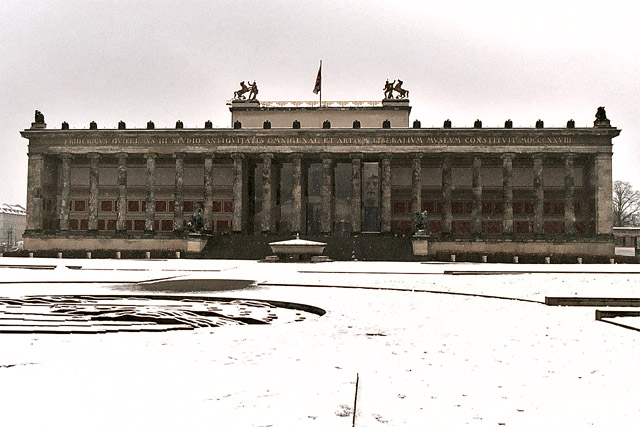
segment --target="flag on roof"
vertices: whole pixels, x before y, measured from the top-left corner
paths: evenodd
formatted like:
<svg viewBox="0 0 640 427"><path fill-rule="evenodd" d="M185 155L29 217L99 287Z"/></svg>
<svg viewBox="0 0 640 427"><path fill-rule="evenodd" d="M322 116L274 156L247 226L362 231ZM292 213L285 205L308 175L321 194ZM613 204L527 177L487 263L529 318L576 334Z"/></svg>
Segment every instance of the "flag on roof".
<svg viewBox="0 0 640 427"><path fill-rule="evenodd" d="M318 94L321 90L321 74L322 62L321 60L320 65L316 79L315 85L313 91L314 94Z"/></svg>

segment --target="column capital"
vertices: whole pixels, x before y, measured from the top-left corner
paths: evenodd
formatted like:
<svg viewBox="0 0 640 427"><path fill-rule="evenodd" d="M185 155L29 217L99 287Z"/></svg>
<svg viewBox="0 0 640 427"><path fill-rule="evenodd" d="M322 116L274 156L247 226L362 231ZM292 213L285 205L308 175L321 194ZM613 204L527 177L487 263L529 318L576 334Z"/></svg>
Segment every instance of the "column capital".
<svg viewBox="0 0 640 427"><path fill-rule="evenodd" d="M73 158L73 154L72 153L64 152L66 153L61 153L57 155L63 160L69 160Z"/></svg>
<svg viewBox="0 0 640 427"><path fill-rule="evenodd" d="M175 159L183 159L187 156L185 155L187 154L180 152L176 153L173 153L172 156Z"/></svg>
<svg viewBox="0 0 640 427"><path fill-rule="evenodd" d="M328 161L332 161L334 157L332 154L324 153L321 156L321 158L323 162Z"/></svg>
<svg viewBox="0 0 640 427"><path fill-rule="evenodd" d="M157 153L144 153L144 158L147 159L156 159L158 155Z"/></svg>
<svg viewBox="0 0 640 427"><path fill-rule="evenodd" d="M613 153L611 152L604 153L600 152L601 153L595 153L594 157L597 159L602 159L607 160L611 158Z"/></svg>
<svg viewBox="0 0 640 427"><path fill-rule="evenodd" d="M391 160L392 156L392 154L390 153L381 153L380 156L381 159L384 160Z"/></svg>
<svg viewBox="0 0 640 427"><path fill-rule="evenodd" d="M269 159L273 159L274 158L274 154L272 153L261 153L260 156L263 160Z"/></svg>
<svg viewBox="0 0 640 427"><path fill-rule="evenodd" d="M361 160L363 158L363 154L361 153L351 153L350 155L349 153L349 158L353 160L353 159L357 159Z"/></svg>
<svg viewBox="0 0 640 427"><path fill-rule="evenodd" d="M420 152L415 152L411 154L411 157L414 159L422 159L424 157L424 153Z"/></svg>
<svg viewBox="0 0 640 427"><path fill-rule="evenodd" d="M118 159L127 159L129 155L128 153L124 152L120 152L116 154L116 155Z"/></svg>
<svg viewBox="0 0 640 427"><path fill-rule="evenodd" d="M545 156L545 154L543 153L534 153L531 155L534 160L538 160L540 161L544 160Z"/></svg>
<svg viewBox="0 0 640 427"><path fill-rule="evenodd" d="M303 156L303 153L297 152L293 152L295 153L291 153L289 156L290 159L301 160Z"/></svg>
<svg viewBox="0 0 640 427"><path fill-rule="evenodd" d="M500 155L501 159L505 160L509 160L513 161L516 156L516 154L511 152L507 152Z"/></svg>
<svg viewBox="0 0 640 427"><path fill-rule="evenodd" d="M28 152L27 154L29 158L33 158L35 160L45 157L43 153L38 153Z"/></svg>
<svg viewBox="0 0 640 427"><path fill-rule="evenodd" d="M573 163L575 160L577 156L577 154L575 153L564 153L562 156L565 161Z"/></svg>
<svg viewBox="0 0 640 427"><path fill-rule="evenodd" d="M245 158L245 154L241 153L232 153L231 156L232 159L237 160L241 160Z"/></svg>
<svg viewBox="0 0 640 427"><path fill-rule="evenodd" d="M100 157L100 153L94 152L87 154L87 158L92 159L99 159Z"/></svg>
<svg viewBox="0 0 640 427"><path fill-rule="evenodd" d="M205 152L206 153L201 153L202 157L206 158L210 158L212 159L216 157L216 155L215 153Z"/></svg>

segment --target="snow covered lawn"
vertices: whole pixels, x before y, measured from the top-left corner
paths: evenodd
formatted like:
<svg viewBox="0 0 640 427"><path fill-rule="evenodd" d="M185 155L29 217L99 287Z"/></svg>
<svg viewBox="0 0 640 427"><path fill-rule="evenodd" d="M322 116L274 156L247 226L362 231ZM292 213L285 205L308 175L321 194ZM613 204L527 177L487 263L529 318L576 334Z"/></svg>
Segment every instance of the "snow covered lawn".
<svg viewBox="0 0 640 427"><path fill-rule="evenodd" d="M537 265L340 262L320 264L271 264L248 261L9 259L0 260L0 297L53 294L82 295L149 293L165 279L190 281L196 294L284 301L308 304L323 308L328 313L313 320L286 324L238 326L157 333L121 333L90 335L0 335L0 418L5 426L195 425L220 426L352 426L357 375L359 379L355 426L499 426L587 426L636 425L640 419L640 331L595 321L595 307L555 307L543 305L545 296L564 296L640 298L640 266L623 265ZM207 288L207 279L252 279L256 284L244 289L219 291ZM638 318L624 318L625 324L640 329ZM22 268L18 266L46 266L50 269ZM182 286L177 293L187 294Z"/></svg>

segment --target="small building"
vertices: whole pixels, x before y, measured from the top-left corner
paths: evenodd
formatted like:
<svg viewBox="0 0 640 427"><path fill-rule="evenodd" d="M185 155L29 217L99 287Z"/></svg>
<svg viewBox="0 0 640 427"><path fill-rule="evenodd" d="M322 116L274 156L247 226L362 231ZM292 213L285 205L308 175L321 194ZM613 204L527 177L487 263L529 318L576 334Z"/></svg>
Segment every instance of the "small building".
<svg viewBox="0 0 640 427"><path fill-rule="evenodd" d="M481 120L457 128L448 120L436 127L423 127L418 120L410 121L410 100L389 98L379 101L302 102L243 100L230 101L231 128L214 128L209 121L201 128L184 128L180 120L171 128L158 128L150 121L145 128L127 129L123 121L114 129L99 129L93 121L88 129L71 129L65 122L60 129L47 129L42 113L21 135L29 141L26 249L186 250L186 225L197 205L202 206L203 234L241 236L248 242L247 236L317 236L345 240L345 247L353 236L381 237L381 246L391 238L410 240L415 214L426 211L430 253L576 254L611 257L614 253L612 202L612 141L621 131L611 126L601 106L592 127L576 127L572 119L563 127L546 128L540 119L530 127L514 127L509 119L502 127L483 127ZM332 242L325 251L332 257Z"/></svg>
<svg viewBox="0 0 640 427"><path fill-rule="evenodd" d="M15 247L19 241L22 241L24 230L25 232L27 214L26 213L25 208L18 204L14 205L5 203L0 206L0 244L3 250Z"/></svg>
<svg viewBox="0 0 640 427"><path fill-rule="evenodd" d="M615 255L624 256L640 256L640 227L635 227L629 226L627 227L613 227L613 230L615 242Z"/></svg>

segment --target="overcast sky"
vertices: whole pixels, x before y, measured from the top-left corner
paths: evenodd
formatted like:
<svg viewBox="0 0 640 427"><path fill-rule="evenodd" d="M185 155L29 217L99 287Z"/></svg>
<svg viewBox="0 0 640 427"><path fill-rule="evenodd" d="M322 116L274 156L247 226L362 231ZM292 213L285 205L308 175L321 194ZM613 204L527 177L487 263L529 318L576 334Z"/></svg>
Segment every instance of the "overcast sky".
<svg viewBox="0 0 640 427"><path fill-rule="evenodd" d="M203 127L205 120L212 120L215 128L231 126L227 103L241 80L257 80L260 100L317 100L312 91L320 58L323 62L323 100L381 100L385 80L401 78L411 95L412 119L420 119L423 127L440 127L447 117L455 127L472 127L474 119L481 119L485 127L503 126L505 119L512 119L515 126L533 127L537 119L543 119L546 127L563 126L572 118L578 126L592 126L597 107L605 106L610 123L623 131L614 141L613 178L630 182L640 190L640 34L637 9L633 1L436 1L239 1L47 1L3 0L0 4L0 166L3 172L0 202L26 203L27 141L18 134L33 121L34 109L42 110L49 128L59 128L64 120L73 128L86 128L93 119L100 128L115 128L121 119L130 127L142 127L152 119L158 128L173 127L179 118L188 127Z"/></svg>

